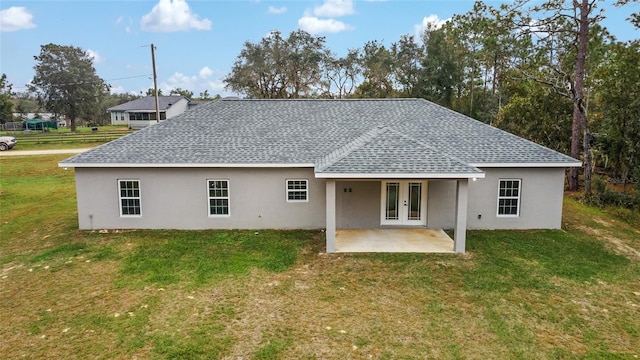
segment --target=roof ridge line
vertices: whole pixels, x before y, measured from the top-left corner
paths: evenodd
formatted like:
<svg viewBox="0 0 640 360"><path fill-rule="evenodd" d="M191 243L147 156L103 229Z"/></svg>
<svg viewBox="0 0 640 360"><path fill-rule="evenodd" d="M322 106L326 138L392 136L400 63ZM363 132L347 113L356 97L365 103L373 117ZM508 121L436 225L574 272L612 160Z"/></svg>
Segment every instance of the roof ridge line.
<svg viewBox="0 0 640 360"><path fill-rule="evenodd" d="M348 143L336 149L335 149L319 158L315 162L315 172L321 171L334 164L347 156L354 151L361 148L382 134L390 130L390 128L385 125L377 125L372 128Z"/></svg>
<svg viewBox="0 0 640 360"><path fill-rule="evenodd" d="M433 151L441 155L460 163L474 168L480 170L480 169L474 166L469 163L449 154L442 151L421 141L407 135L391 128L389 128L389 132L390 131L416 143L417 144Z"/></svg>
<svg viewBox="0 0 640 360"><path fill-rule="evenodd" d="M341 98L337 99L335 98L242 98L230 96L219 99L219 100L227 102L227 101L256 102L290 102L294 101L317 102L346 102L350 101L363 102L370 102L393 101L411 101L422 100L427 101L426 99L418 98L349 98Z"/></svg>

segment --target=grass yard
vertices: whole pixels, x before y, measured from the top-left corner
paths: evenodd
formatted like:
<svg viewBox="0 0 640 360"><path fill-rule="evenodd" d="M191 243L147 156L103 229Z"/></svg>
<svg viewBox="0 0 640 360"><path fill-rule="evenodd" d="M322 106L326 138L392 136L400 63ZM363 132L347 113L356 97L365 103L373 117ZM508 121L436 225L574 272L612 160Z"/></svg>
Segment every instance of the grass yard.
<svg viewBox="0 0 640 360"><path fill-rule="evenodd" d="M557 231L469 231L467 255L379 254L323 255L323 235L320 231L205 231L77 231L73 171L56 167L65 156L0 157L0 358L205 359L635 359L640 355L640 225L626 222L604 211L584 206L569 197L565 201L564 230Z"/></svg>
<svg viewBox="0 0 640 360"><path fill-rule="evenodd" d="M23 132L3 132L7 135L16 137L17 143L15 150L35 150L89 148L108 142L133 132L125 127L117 126L102 126L95 132L89 127L78 127L75 133L71 133L68 128L63 128L44 133L39 131L32 131L28 134Z"/></svg>
<svg viewBox="0 0 640 360"><path fill-rule="evenodd" d="M25 143L19 140L18 144L10 152L25 150L43 150L66 149L78 149L93 148L105 143L104 141L81 142L61 143Z"/></svg>

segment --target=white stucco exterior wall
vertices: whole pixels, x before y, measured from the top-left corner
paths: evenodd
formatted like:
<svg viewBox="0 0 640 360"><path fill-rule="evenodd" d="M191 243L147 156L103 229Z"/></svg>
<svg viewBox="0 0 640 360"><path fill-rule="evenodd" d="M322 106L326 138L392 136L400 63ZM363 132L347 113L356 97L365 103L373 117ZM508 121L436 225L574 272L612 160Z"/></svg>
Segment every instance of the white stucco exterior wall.
<svg viewBox="0 0 640 360"><path fill-rule="evenodd" d="M325 227L325 180L314 179L313 169L245 169L241 168L207 169L164 169L142 168L133 169L75 168L78 199L79 229L230 229L237 228L248 229L275 228L279 229L296 228L312 229ZM121 217L119 208L118 179L131 179L140 180L141 202L141 217ZM207 180L229 179L230 216L209 217ZM309 179L309 202L286 202L286 179Z"/></svg>
<svg viewBox="0 0 640 360"><path fill-rule="evenodd" d="M427 203L427 227L432 228L453 229L455 224L456 207L456 182L453 180L429 180Z"/></svg>
<svg viewBox="0 0 640 360"><path fill-rule="evenodd" d="M336 224L339 229L357 229L376 228L380 227L380 191L381 181L336 181Z"/></svg>
<svg viewBox="0 0 640 360"><path fill-rule="evenodd" d="M223 229L238 228L249 229L272 228L326 228L325 180L314 178L313 168L264 168L260 169L232 168L200 169L196 168L164 169L142 168L119 169L99 168L75 168L78 199L79 225L81 229L131 229L135 228L158 229ZM562 206L564 186L564 168L521 168L515 169L493 168L485 170L486 178L468 182L467 229L556 229L561 227ZM337 229L362 228L380 228L380 180L341 180L336 182L336 225ZM456 203L456 180L428 180L427 211L427 227L451 229L455 227ZM521 179L520 217L498 217L497 212L498 179ZM117 179L140 179L142 213L141 217L120 217ZM230 217L209 217L208 212L208 197L207 180L229 179L230 203ZM297 203L286 202L286 179L307 179L309 183L309 201Z"/></svg>
<svg viewBox="0 0 640 360"><path fill-rule="evenodd" d="M486 174L484 179L469 182L468 217L468 229L561 229L562 209L564 190L564 168L493 168L484 170ZM501 217L497 215L497 208L498 186L499 179L521 179L520 213L518 217Z"/></svg>
<svg viewBox="0 0 640 360"><path fill-rule="evenodd" d="M171 105L166 111L166 119L168 119L175 116L180 114L187 110L189 101L185 98L181 98L179 101Z"/></svg>
<svg viewBox="0 0 640 360"><path fill-rule="evenodd" d="M110 112L110 115L111 125L124 126L128 126L129 122L129 118L127 113L123 112Z"/></svg>
<svg viewBox="0 0 640 360"><path fill-rule="evenodd" d="M561 228L562 208L564 189L564 168L484 168L486 178L469 181L467 224L467 229L557 229ZM455 213L455 182L440 180L430 180L429 185L429 210L428 227L449 229L454 227ZM520 215L516 217L501 217L497 215L498 187L499 179L521 179Z"/></svg>

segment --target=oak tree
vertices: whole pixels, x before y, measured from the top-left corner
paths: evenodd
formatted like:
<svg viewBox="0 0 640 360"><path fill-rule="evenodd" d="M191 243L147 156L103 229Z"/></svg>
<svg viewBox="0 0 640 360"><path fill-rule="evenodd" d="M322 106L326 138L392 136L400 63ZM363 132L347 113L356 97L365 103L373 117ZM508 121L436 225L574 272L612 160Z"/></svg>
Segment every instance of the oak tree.
<svg viewBox="0 0 640 360"><path fill-rule="evenodd" d="M13 120L13 103L11 98L12 96L12 84L8 83L7 80L6 74L2 74L0 77L0 125Z"/></svg>
<svg viewBox="0 0 640 360"><path fill-rule="evenodd" d="M35 68L35 75L29 88L37 97L42 106L48 111L63 115L70 121L71 132L76 130L76 119L91 116L100 103L101 99L108 91L108 87L103 79L98 76L93 65L92 57L79 47L48 44L41 46L40 54L34 57L36 63Z"/></svg>

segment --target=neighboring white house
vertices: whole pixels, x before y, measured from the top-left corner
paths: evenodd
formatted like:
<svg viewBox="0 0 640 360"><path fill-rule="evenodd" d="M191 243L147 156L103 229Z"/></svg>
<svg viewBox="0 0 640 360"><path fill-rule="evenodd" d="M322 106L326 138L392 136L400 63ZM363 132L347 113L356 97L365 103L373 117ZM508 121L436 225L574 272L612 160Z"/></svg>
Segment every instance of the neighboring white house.
<svg viewBox="0 0 640 360"><path fill-rule="evenodd" d="M110 113L111 125L117 125L126 126L133 129L140 129L157 123L156 118L155 96L148 96L106 109ZM182 96L158 96L158 108L161 121L171 118L182 113L189 108L190 99Z"/></svg>
<svg viewBox="0 0 640 360"><path fill-rule="evenodd" d="M13 118L21 118L22 120L26 120L38 118L47 121L56 121L58 127L66 127L67 123L64 115L57 114L53 113L13 113Z"/></svg>
<svg viewBox="0 0 640 360"><path fill-rule="evenodd" d="M561 227L565 168L581 166L580 161L422 99L300 100L223 100L201 105L179 116L62 161L58 166L75 168L79 223L81 229L208 229L313 228L326 229L327 253L336 251L335 237L337 229L375 229L411 227L453 229L455 252L465 252L466 229L557 229Z"/></svg>

